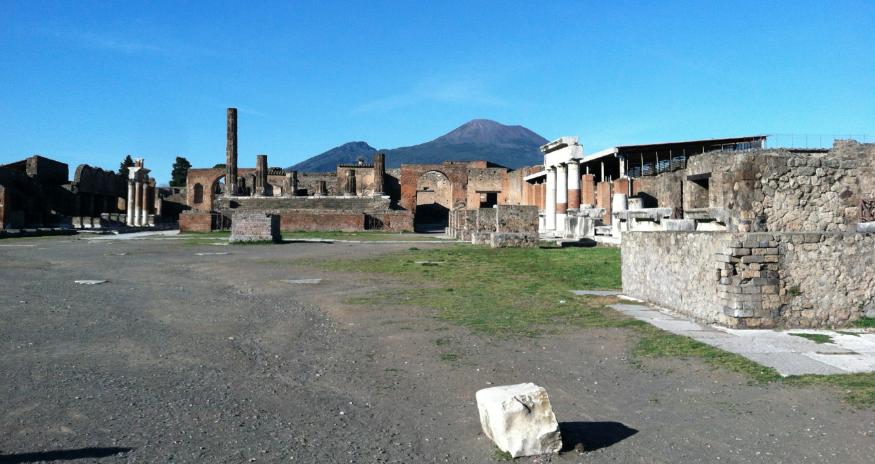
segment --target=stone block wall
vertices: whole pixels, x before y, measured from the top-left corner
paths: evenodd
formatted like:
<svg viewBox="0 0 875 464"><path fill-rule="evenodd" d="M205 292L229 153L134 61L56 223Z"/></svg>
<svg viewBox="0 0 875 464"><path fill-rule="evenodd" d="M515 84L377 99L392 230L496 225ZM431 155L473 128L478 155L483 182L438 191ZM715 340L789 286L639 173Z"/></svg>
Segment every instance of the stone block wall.
<svg viewBox="0 0 875 464"><path fill-rule="evenodd" d="M846 325L864 316L875 314L875 234L846 232L785 233L671 232L629 232L624 235L622 246L622 272L624 292L702 321L741 328L799 327L838 327Z"/></svg>
<svg viewBox="0 0 875 464"><path fill-rule="evenodd" d="M493 247L506 247L537 246L539 240L538 229L539 214L537 206L521 205L498 205L492 208L484 208L468 210L464 209L451 210L449 218L449 222L446 233L450 236L465 241L470 241L474 244L488 244Z"/></svg>
<svg viewBox="0 0 875 464"><path fill-rule="evenodd" d="M644 300L669 309L697 320L709 323L721 322L723 318L723 303L718 297L719 274L716 257L717 253L725 249L723 244L730 235L722 233L628 232L623 234L621 249L623 291L627 295Z"/></svg>
<svg viewBox="0 0 875 464"><path fill-rule="evenodd" d="M230 243L251 242L259 242L268 241L277 242L281 241L280 226L280 218L276 215L253 212L236 212L232 218Z"/></svg>

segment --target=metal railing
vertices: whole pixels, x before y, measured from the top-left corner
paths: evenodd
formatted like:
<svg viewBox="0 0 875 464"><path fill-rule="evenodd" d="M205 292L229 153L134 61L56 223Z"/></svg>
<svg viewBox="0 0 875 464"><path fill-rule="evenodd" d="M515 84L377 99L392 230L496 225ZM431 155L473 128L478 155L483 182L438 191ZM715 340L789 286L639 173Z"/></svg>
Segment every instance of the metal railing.
<svg viewBox="0 0 875 464"><path fill-rule="evenodd" d="M832 147L834 140L855 140L861 143L870 143L875 141L875 136L868 134L770 134L766 140L764 148L769 148L828 149Z"/></svg>

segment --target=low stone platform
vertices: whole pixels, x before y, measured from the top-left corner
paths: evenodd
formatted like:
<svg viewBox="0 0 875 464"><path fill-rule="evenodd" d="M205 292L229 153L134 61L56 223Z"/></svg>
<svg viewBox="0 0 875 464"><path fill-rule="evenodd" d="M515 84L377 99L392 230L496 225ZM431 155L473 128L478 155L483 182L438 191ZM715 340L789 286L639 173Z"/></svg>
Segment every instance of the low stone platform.
<svg viewBox="0 0 875 464"><path fill-rule="evenodd" d="M257 242L280 242L282 238L280 231L280 217L276 215L254 212L238 212L233 215L229 243Z"/></svg>

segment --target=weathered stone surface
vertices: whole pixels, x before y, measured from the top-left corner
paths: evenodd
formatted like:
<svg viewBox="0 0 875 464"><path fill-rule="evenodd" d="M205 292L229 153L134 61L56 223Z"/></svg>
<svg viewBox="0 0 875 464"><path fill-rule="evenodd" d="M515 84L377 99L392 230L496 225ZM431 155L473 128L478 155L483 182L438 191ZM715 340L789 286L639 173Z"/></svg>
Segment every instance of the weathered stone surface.
<svg viewBox="0 0 875 464"><path fill-rule="evenodd" d="M280 226L280 217L277 215L249 212L238 212L232 217L231 235L229 240L231 243L242 242L272 241L277 242L281 241Z"/></svg>
<svg viewBox="0 0 875 464"><path fill-rule="evenodd" d="M556 453L561 449L562 442L558 424L545 389L532 383L492 387L478 391L476 397L482 429L498 448L509 453L514 457Z"/></svg>

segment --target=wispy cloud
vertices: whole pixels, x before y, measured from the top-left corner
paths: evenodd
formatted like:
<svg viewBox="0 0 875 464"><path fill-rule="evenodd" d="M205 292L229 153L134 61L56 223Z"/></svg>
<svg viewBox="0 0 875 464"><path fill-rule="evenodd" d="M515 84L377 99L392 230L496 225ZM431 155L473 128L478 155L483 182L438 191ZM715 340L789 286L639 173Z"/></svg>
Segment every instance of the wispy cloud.
<svg viewBox="0 0 875 464"><path fill-rule="evenodd" d="M71 38L90 48L126 53L130 54L142 52L163 52L164 50L159 46L141 41L136 41L124 40L112 37L104 36L91 33L74 33L72 34L67 34L67 39Z"/></svg>
<svg viewBox="0 0 875 464"><path fill-rule="evenodd" d="M434 102L475 105L500 106L506 106L505 101L489 93L480 79L444 79L430 78L419 82L406 92L380 98L366 102L353 109L353 113L360 113L388 111L416 105L421 103Z"/></svg>

